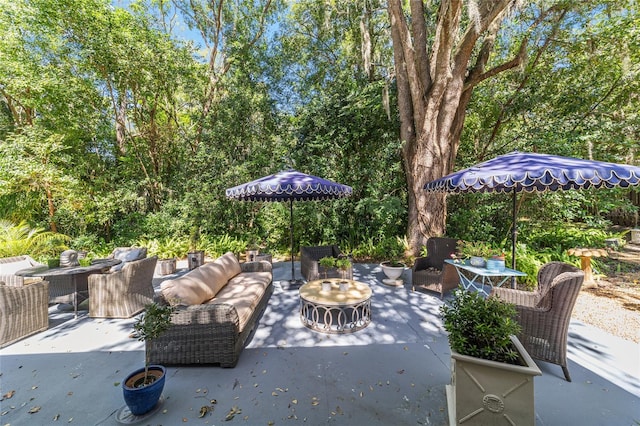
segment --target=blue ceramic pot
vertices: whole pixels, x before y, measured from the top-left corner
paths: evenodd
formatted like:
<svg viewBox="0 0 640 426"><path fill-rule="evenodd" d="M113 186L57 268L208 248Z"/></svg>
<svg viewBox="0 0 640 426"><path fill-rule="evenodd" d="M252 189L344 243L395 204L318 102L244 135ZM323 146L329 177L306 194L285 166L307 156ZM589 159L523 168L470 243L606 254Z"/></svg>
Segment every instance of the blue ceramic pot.
<svg viewBox="0 0 640 426"><path fill-rule="evenodd" d="M166 369L160 365L149 365L149 374L155 376L156 380L151 384L141 387L136 387L136 382L142 382L144 379L144 367L137 370L128 375L122 384L123 388L123 394L125 402L132 414L137 416L142 415L152 410L158 402L164 388L166 373Z"/></svg>
<svg viewBox="0 0 640 426"><path fill-rule="evenodd" d="M498 271L500 272L504 271L505 267L505 261L503 260L490 259L486 261L486 269L492 271Z"/></svg>

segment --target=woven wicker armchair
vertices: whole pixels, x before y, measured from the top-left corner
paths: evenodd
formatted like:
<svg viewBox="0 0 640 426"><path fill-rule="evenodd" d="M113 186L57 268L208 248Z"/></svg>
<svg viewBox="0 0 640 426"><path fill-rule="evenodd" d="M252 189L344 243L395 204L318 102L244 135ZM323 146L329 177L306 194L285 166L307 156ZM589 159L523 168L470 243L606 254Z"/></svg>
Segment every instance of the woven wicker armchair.
<svg viewBox="0 0 640 426"><path fill-rule="evenodd" d="M319 266L319 260L325 257L336 257L334 258L346 257L340 250L337 245L331 245L329 246L302 246L300 250L301 252L301 272L303 276L308 281L316 280L321 278L325 278L325 271L327 278L342 278L343 276L341 271L336 268L328 268L326 272L324 268ZM353 275L353 269L351 265L346 272L345 277L347 279L352 279Z"/></svg>
<svg viewBox="0 0 640 426"><path fill-rule="evenodd" d="M47 266L36 261L28 255L22 255L20 256L16 256L4 258L0 258L0 281L9 286L23 286L23 285L42 280L41 278L25 277L14 275L18 270L38 266Z"/></svg>
<svg viewBox="0 0 640 426"><path fill-rule="evenodd" d="M417 258L412 269L412 286L413 290L427 290L439 293L442 298L446 292L458 287L460 279L455 267L444 262L447 259L451 259L451 254L457 252L457 240L452 238L438 237L433 237L428 239L426 244L428 256Z"/></svg>
<svg viewBox="0 0 640 426"><path fill-rule="evenodd" d="M102 274L93 274L88 277L89 303L89 316L103 318L129 318L144 310L145 305L152 303L154 298L154 290L152 281L157 260L157 256L127 262L119 271Z"/></svg>
<svg viewBox="0 0 640 426"><path fill-rule="evenodd" d="M9 286L0 281L0 347L5 347L23 338L44 330L48 329L48 297L49 283L44 280L23 286Z"/></svg>
<svg viewBox="0 0 640 426"><path fill-rule="evenodd" d="M566 380L571 381L567 365L567 348L568 330L571 314L582 285L584 278L584 272L574 266L559 262L551 262L542 266L538 274L538 289L534 292L498 287L492 289L491 297L497 296L502 300L515 304L518 312L518 321L522 328L519 339L532 357L561 366Z"/></svg>

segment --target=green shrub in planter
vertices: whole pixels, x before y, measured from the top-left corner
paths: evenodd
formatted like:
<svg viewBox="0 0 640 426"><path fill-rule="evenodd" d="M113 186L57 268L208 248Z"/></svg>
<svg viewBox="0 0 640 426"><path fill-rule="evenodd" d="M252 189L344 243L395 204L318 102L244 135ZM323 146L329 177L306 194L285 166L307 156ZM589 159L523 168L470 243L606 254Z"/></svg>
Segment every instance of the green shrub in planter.
<svg viewBox="0 0 640 426"><path fill-rule="evenodd" d="M485 298L479 293L457 290L449 306L445 304L440 308L445 330L449 333L449 341L451 349L461 354L495 361L516 364L519 358L518 353L512 343L510 336L520 333L520 326L516 320L517 313L514 305L506 303L495 297Z"/></svg>

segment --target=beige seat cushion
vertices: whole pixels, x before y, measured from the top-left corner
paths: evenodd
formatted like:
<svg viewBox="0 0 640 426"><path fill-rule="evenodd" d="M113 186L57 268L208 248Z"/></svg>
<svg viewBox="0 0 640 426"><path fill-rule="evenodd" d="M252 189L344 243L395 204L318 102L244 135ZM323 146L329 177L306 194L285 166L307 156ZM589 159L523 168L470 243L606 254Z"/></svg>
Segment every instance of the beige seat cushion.
<svg viewBox="0 0 640 426"><path fill-rule="evenodd" d="M271 281L271 274L268 272L245 272L233 278L209 303L223 303L235 306L239 317L239 326L241 332L245 327Z"/></svg>

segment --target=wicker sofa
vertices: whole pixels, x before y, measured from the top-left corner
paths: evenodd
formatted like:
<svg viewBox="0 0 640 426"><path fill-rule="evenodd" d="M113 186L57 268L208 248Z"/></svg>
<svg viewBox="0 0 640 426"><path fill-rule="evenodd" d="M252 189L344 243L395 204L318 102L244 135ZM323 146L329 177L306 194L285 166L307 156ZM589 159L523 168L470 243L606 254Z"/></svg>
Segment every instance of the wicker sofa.
<svg viewBox="0 0 640 426"><path fill-rule="evenodd" d="M234 367L250 335L267 305L273 291L272 276L272 265L267 261L239 263L234 254L229 252L212 262L206 263L182 276L162 283L159 303L167 303L176 307L172 319L172 326L158 338L146 342L146 350L151 362L165 365L180 364L217 364L223 367Z"/></svg>
<svg viewBox="0 0 640 426"><path fill-rule="evenodd" d="M49 283L45 280L22 286L12 286L0 281L0 348L11 344L25 337L47 329L48 325L48 301Z"/></svg>

